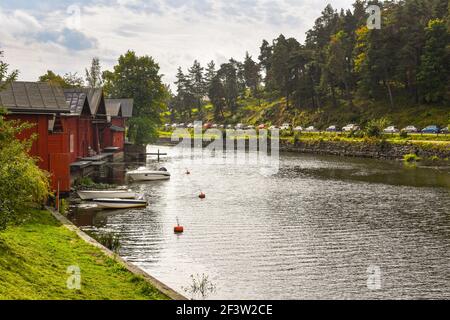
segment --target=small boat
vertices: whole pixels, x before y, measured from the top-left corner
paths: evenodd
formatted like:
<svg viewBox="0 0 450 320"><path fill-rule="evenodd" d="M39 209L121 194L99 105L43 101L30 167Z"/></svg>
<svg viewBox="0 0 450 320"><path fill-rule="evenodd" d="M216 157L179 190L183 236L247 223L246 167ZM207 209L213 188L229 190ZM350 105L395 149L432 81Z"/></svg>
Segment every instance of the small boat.
<svg viewBox="0 0 450 320"><path fill-rule="evenodd" d="M149 181L166 180L170 179L171 175L167 170L168 169L162 168L157 171L154 171L150 170L145 167L140 168L136 170L126 172L127 179L128 178L133 181Z"/></svg>
<svg viewBox="0 0 450 320"><path fill-rule="evenodd" d="M79 197L83 200L90 200L98 198L107 199L111 198L132 199L136 197L136 194L130 190L85 190L83 191L79 191L77 192Z"/></svg>
<svg viewBox="0 0 450 320"><path fill-rule="evenodd" d="M145 207L149 204L146 200L126 199L93 199L93 203L98 204L96 205L100 208L111 209L119 209L136 208Z"/></svg>

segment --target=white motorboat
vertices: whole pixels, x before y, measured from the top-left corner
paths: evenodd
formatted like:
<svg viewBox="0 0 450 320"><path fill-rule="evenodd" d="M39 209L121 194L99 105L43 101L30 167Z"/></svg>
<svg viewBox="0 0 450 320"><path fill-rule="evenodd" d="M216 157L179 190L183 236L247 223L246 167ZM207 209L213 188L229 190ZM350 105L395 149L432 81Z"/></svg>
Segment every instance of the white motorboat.
<svg viewBox="0 0 450 320"><path fill-rule="evenodd" d="M93 199L93 203L98 204L96 205L100 208L109 209L119 209L136 208L145 207L149 204L146 200L126 199Z"/></svg>
<svg viewBox="0 0 450 320"><path fill-rule="evenodd" d="M130 190L85 190L83 191L79 191L77 192L79 197L83 200L90 200L98 198L105 199L115 198L124 199L132 199L136 197L136 193L135 193Z"/></svg>
<svg viewBox="0 0 450 320"><path fill-rule="evenodd" d="M151 181L166 180L170 179L170 173L164 168L159 169L161 170L156 171L150 170L144 167L140 168L136 170L126 172L127 179L128 178L133 181Z"/></svg>

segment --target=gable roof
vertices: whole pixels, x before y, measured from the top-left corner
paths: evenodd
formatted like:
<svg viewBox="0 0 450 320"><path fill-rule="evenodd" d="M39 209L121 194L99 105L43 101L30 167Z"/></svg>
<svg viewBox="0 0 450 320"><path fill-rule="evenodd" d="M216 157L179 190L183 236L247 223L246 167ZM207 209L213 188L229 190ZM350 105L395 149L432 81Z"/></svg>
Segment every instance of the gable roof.
<svg viewBox="0 0 450 320"><path fill-rule="evenodd" d="M115 105L116 104L120 104L121 111L123 119L124 118L131 118L133 114L134 99L107 99L104 101L107 101L107 104Z"/></svg>
<svg viewBox="0 0 450 320"><path fill-rule="evenodd" d="M86 113L90 115L92 114L91 111L89 103L87 98L87 94L84 92L76 91L72 89L65 89L64 92L65 97L66 101L69 106L71 114L80 115L83 113Z"/></svg>
<svg viewBox="0 0 450 320"><path fill-rule="evenodd" d="M66 113L70 112L69 106L66 102L63 90L58 86L53 84L41 82L26 82L16 81L6 85L5 89L0 92L0 105L6 107L11 113L41 113L45 114L62 113Z"/></svg>
<svg viewBox="0 0 450 320"><path fill-rule="evenodd" d="M122 116L122 110L120 101L108 99L105 99L105 101L106 113L108 117L115 117Z"/></svg>
<svg viewBox="0 0 450 320"><path fill-rule="evenodd" d="M105 101L102 88L72 88L64 90L65 94L68 95L70 94L78 96L79 99L87 99L90 109L92 115L96 115L106 117ZM76 109L77 108L81 107L76 100L75 98L76 105Z"/></svg>

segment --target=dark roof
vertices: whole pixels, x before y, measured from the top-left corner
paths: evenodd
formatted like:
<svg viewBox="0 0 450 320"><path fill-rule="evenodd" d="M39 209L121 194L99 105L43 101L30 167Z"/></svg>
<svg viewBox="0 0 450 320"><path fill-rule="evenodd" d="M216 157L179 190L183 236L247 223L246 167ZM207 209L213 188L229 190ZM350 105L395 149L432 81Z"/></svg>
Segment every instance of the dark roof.
<svg viewBox="0 0 450 320"><path fill-rule="evenodd" d="M0 105L6 107L11 113L66 113L70 111L62 89L57 85L41 82L21 82L17 81L9 84L0 93Z"/></svg>
<svg viewBox="0 0 450 320"><path fill-rule="evenodd" d="M86 95L91 111L92 116L97 114L101 115L106 116L106 112L104 108L104 99L103 92L102 88L73 88L64 90L66 95L71 93L76 94L80 97Z"/></svg>
<svg viewBox="0 0 450 320"><path fill-rule="evenodd" d="M122 117L127 118L131 118L133 113L134 100L132 99L107 99L105 100L107 105L110 104L110 105L117 104L119 103L121 108L122 116Z"/></svg>
<svg viewBox="0 0 450 320"><path fill-rule="evenodd" d="M89 113L87 114L91 114L91 111L87 97L87 94L84 92L76 91L72 89L65 89L64 92L65 97L66 101L70 108L70 113L73 114L80 115L83 113L83 109Z"/></svg>

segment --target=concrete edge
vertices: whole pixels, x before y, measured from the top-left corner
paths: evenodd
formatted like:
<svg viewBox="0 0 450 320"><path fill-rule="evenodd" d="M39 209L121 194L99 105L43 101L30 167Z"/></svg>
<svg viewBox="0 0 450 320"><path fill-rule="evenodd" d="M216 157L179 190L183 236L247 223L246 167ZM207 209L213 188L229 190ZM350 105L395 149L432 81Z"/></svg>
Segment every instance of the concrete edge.
<svg viewBox="0 0 450 320"><path fill-rule="evenodd" d="M53 209L54 208L47 207L47 210L65 227L69 230L74 232L83 240L87 243L94 246L98 248L105 254L109 257L112 258L118 262L123 266L130 272L136 275L142 276L146 281L172 300L188 300L187 298L155 278L140 268L126 261L122 258L113 252L85 233L81 230L65 217Z"/></svg>

